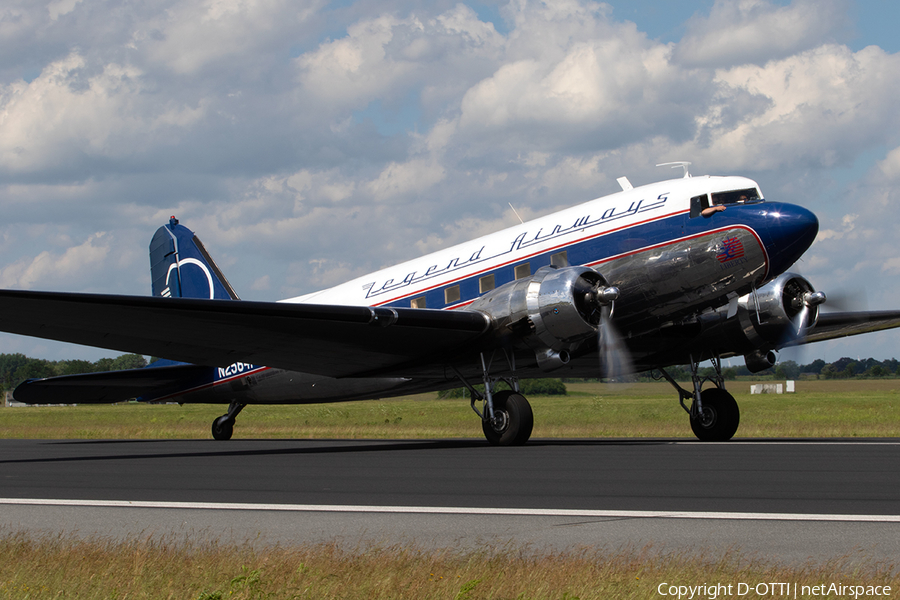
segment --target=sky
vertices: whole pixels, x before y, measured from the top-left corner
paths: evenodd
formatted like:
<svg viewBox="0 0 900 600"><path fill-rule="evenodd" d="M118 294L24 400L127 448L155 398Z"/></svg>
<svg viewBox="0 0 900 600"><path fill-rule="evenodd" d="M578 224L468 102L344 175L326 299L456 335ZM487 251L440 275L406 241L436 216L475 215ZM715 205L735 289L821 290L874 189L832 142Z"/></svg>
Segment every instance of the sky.
<svg viewBox="0 0 900 600"><path fill-rule="evenodd" d="M615 178L626 175L635 186L678 175L654 164L690 160L692 175L745 175L758 181L767 199L801 204L818 214L821 233L796 269L845 308L900 309L899 207L900 159L900 44L893 30L900 19L900 5L882 0L739 0L591 2L362 0L337 2L270 0L51 1L6 0L0 10L0 288L146 295L150 292L148 245L153 232L173 215L200 236L242 299L269 301L306 293L518 223L509 203L527 220L620 190ZM900 358L900 331L820 343L781 359ZM113 352L2 334L0 350L56 360L110 356Z"/></svg>

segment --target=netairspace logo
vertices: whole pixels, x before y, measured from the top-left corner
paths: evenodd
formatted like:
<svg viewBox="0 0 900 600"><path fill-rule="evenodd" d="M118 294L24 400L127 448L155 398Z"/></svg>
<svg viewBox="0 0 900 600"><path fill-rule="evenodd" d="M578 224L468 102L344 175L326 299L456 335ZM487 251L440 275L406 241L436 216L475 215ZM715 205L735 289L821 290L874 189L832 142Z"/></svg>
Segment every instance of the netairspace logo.
<svg viewBox="0 0 900 600"><path fill-rule="evenodd" d="M855 599L873 597L891 597L892 586L862 585L845 585L841 583L821 583L814 585L780 582L722 584L678 585L662 582L657 588L658 595L680 599L702 599L713 600L723 596L739 597L751 594L761 598L806 598L824 596L843 597Z"/></svg>

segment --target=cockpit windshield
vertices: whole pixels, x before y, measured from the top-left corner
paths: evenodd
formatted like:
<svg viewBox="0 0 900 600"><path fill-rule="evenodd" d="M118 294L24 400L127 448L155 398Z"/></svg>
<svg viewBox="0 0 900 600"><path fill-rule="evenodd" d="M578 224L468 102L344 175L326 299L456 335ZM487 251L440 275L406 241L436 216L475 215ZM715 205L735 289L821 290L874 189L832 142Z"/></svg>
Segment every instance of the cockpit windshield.
<svg viewBox="0 0 900 600"><path fill-rule="evenodd" d="M718 211L724 210L727 205L731 205L760 202L764 200L759 194L756 188L748 188L744 189L732 190L711 193L693 197L691 199L691 218L702 216L709 216Z"/></svg>
<svg viewBox="0 0 900 600"><path fill-rule="evenodd" d="M711 194L712 201L712 205L720 205L741 204L761 201L756 188L748 188L739 190L719 192L715 192Z"/></svg>

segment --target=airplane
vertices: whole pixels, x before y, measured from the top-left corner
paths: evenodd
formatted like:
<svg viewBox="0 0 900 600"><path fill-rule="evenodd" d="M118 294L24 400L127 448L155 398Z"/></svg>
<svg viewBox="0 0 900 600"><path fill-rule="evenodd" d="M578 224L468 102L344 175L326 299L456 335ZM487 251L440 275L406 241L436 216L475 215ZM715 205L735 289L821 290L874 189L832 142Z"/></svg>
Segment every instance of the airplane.
<svg viewBox="0 0 900 600"><path fill-rule="evenodd" d="M222 403L230 406L211 426L213 439L231 439L238 414L248 405L334 402L392 397L464 386L490 445L522 445L531 437L535 417L518 381L536 377L619 377L628 372L655 370L673 386L695 436L702 441L727 441L737 433L741 412L722 375L722 359L741 355L752 373L774 366L777 349L900 326L900 311L819 312L827 297L805 278L789 270L813 243L819 230L816 215L799 205L766 200L757 182L741 176L692 176L682 161L683 176L635 187L624 176L618 179L621 191L312 293L276 302L241 301L197 236L174 217L155 232L150 245L152 297L0 290L0 331L161 357L148 368L28 380L14 391L15 400L31 404L113 402L134 398L147 402ZM692 383L686 390L667 373L671 365L688 365ZM697 366L711 360L716 375L702 377Z"/></svg>

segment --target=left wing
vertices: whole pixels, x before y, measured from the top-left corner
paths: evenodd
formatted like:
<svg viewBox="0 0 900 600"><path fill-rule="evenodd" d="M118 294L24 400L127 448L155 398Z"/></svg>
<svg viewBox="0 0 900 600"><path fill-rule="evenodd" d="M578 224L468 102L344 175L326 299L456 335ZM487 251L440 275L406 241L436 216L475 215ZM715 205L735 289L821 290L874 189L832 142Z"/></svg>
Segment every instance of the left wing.
<svg viewBox="0 0 900 600"><path fill-rule="evenodd" d="M810 343L900 327L900 311L894 310L890 311L871 311L820 313L815 326L796 344L787 344L793 345Z"/></svg>
<svg viewBox="0 0 900 600"><path fill-rule="evenodd" d="M7 332L171 359L200 365L221 366L242 362L333 377L373 376L383 372L442 362L463 351L479 351L478 342L491 327L491 319L480 312L232 301L0 290L0 330Z"/></svg>

